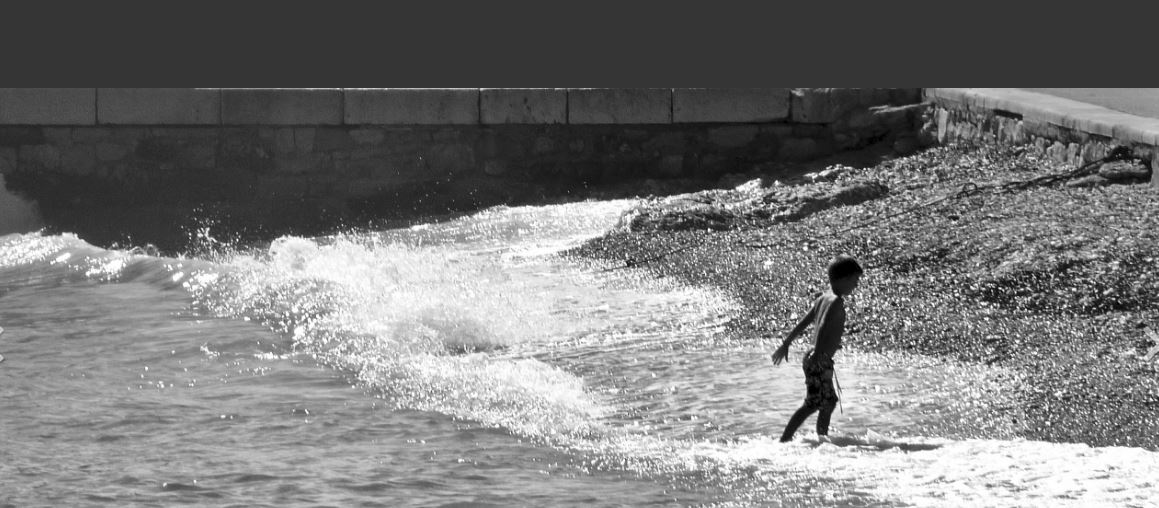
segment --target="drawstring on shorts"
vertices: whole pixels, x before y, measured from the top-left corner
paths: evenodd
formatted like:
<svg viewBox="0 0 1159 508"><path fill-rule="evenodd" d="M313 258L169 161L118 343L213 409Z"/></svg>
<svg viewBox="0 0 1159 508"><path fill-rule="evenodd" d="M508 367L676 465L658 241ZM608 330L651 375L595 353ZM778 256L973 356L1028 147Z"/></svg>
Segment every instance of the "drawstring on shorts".
<svg viewBox="0 0 1159 508"><path fill-rule="evenodd" d="M839 406L841 414L843 414L843 407L841 394L842 392L839 382L837 378L836 370L834 367L833 372L833 377L836 388L839 396L838 397Z"/></svg>

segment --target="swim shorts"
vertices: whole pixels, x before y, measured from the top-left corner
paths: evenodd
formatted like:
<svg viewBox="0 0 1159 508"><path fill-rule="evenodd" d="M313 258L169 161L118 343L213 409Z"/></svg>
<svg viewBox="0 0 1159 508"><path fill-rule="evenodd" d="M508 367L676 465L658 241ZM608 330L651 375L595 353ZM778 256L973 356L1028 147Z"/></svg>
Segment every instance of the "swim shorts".
<svg viewBox="0 0 1159 508"><path fill-rule="evenodd" d="M838 397L833 383L834 371L834 363L831 356L814 355L813 350L809 350L804 356L803 363L803 368L807 390L804 406L818 409L827 408L831 409L837 405Z"/></svg>

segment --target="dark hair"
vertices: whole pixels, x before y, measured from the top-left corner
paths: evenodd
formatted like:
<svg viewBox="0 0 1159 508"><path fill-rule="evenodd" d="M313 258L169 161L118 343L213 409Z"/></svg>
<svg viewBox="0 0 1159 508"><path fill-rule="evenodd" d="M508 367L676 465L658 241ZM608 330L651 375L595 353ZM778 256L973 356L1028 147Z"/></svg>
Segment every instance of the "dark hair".
<svg viewBox="0 0 1159 508"><path fill-rule="evenodd" d="M828 266L828 276L831 281L856 274L862 274L863 270L854 257L844 254L842 254L835 257Z"/></svg>

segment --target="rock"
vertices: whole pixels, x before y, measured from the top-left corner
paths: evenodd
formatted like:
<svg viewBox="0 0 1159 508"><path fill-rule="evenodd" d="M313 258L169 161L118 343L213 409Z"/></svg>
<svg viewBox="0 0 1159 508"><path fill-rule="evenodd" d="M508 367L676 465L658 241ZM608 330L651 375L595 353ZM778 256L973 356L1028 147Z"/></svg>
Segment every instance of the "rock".
<svg viewBox="0 0 1159 508"><path fill-rule="evenodd" d="M1151 168L1145 163L1138 161L1114 161L1104 163L1098 168L1097 175L1106 179L1117 183L1124 182L1144 182L1150 180L1151 174Z"/></svg>

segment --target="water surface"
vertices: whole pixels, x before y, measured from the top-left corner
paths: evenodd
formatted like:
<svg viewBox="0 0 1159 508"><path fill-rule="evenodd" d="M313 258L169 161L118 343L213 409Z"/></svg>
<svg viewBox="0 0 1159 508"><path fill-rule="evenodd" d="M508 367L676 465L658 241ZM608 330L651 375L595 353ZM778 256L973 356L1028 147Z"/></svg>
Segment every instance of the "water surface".
<svg viewBox="0 0 1159 508"><path fill-rule="evenodd" d="M913 356L844 350L837 359L844 404L833 420L834 443L818 443L808 420L795 443L775 441L804 394L797 347L788 366L772 367L770 338L731 336L726 325L739 304L717 291L656 279L641 270L618 270L562 257L559 252L612 227L629 200L495 209L449 222L320 238L283 237L254 252L216 251L179 259L94 247L71 235L10 234L0 238L0 383L0 502L18 506L108 505L123 506L652 506L1149 506L1159 495L1157 454L1141 449L1018 440L1018 422L994 418L994 407L1017 408L1018 373Z"/></svg>

